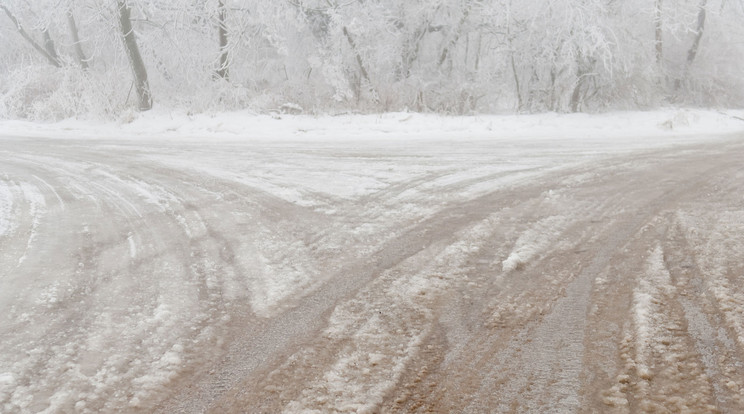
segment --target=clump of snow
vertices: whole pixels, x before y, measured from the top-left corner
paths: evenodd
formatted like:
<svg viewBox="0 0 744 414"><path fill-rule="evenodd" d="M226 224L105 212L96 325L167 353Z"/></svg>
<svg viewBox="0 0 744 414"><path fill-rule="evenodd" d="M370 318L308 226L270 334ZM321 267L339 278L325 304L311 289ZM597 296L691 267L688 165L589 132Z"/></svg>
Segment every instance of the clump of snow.
<svg viewBox="0 0 744 414"><path fill-rule="evenodd" d="M12 394L13 390L17 384L15 378L13 374L8 372L3 372L5 373L0 373L0 407L7 401Z"/></svg>
<svg viewBox="0 0 744 414"><path fill-rule="evenodd" d="M668 119L662 122L660 125L661 128L671 130L679 129L688 127L695 124L695 123L699 122L699 115L691 110L684 109L676 112Z"/></svg>
<svg viewBox="0 0 744 414"><path fill-rule="evenodd" d="M307 287L317 275L318 271L307 264L312 263L300 242L293 245L282 245L289 250L283 251L283 256L269 257L258 252L256 258L260 266L259 270L260 275L252 281L251 304L254 311L258 314L264 316L270 316L271 312L276 310L276 306L284 299ZM278 245L263 249L267 251L278 251ZM285 254L290 253L293 260L287 260ZM296 260L300 257L304 257L304 260ZM261 243L265 245L266 241Z"/></svg>
<svg viewBox="0 0 744 414"><path fill-rule="evenodd" d="M502 270L507 273L520 269L536 256L556 242L560 236L568 221L565 216L552 216L540 220L520 236L508 257L502 263Z"/></svg>
<svg viewBox="0 0 744 414"><path fill-rule="evenodd" d="M146 399L152 393L172 380L177 374L182 363L181 355L184 349L182 344L175 344L156 361L147 373L137 378L132 381L137 391L130 401L130 406L138 407L141 401Z"/></svg>

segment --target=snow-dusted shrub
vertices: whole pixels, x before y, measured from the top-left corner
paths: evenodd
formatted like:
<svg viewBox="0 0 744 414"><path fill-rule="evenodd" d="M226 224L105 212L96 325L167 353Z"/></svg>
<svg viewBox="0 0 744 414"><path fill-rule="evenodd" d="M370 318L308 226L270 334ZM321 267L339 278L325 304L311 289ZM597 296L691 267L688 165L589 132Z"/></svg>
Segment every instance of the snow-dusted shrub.
<svg viewBox="0 0 744 414"><path fill-rule="evenodd" d="M0 117L41 121L55 121L67 118L83 116L98 119L114 119L126 104L127 90L114 74L110 73L101 74L93 71L86 71L74 66L66 66L62 68L56 68L49 65L41 65L13 69L4 76L0 99Z"/></svg>

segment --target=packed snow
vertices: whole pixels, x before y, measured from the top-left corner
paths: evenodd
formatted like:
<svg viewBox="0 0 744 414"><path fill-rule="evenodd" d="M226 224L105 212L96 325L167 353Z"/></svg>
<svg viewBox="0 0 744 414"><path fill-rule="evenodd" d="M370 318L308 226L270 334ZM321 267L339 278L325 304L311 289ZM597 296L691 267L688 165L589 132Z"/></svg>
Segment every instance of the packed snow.
<svg viewBox="0 0 744 414"><path fill-rule="evenodd" d="M273 368L263 389L287 394L283 411L360 411L380 408L408 373L443 323L439 306L457 291L468 297L489 291L483 309L458 311L479 316L482 329L513 329L520 334L502 341L508 352L539 353L539 344L524 346L525 335L553 335L561 316L549 313L552 299L578 323L584 323L587 300L593 280L616 253L600 251L600 259L584 258L596 235L580 229L593 224L602 231L620 226L616 218L633 212L608 210L613 203L588 196L600 180L654 170L654 154L669 150L678 158L708 145L735 142L744 129L740 111L671 110L604 114L447 117L406 113L325 117L281 115L282 119L239 113L191 116L153 111L121 125L69 120L49 125L0 120L0 412L145 412L177 406L160 405L193 378L217 377L222 383L198 391L212 394L194 405L203 408L280 354L286 361ZM720 216L692 204L673 217L689 239L736 345L744 348L743 297L731 269L742 270L726 252L741 251L741 205L726 204ZM618 374L650 379L659 337L674 331L677 321L663 313L663 300L676 294L664 258L668 248L661 243L646 246L647 258L637 266L625 334L637 341L624 362L636 369ZM240 344L254 335L278 350L225 369L226 356L254 355ZM542 389L576 392L578 379L563 377L554 383L541 380L523 395L536 396ZM285 331L271 323L304 308L319 309ZM626 399L620 386L609 388L607 400L620 407ZM295 375L305 381L285 389L270 382ZM468 348L460 343L443 360L456 362ZM314 330L322 333L310 343L295 347L293 334L303 342ZM563 344L567 356L584 351L580 343ZM560 369L529 366L537 373L551 374ZM564 396L566 408L579 403L574 394ZM473 333L457 332L447 339L454 342ZM566 376L581 371L566 361ZM436 223L458 223L452 232ZM502 390L517 390L526 383L513 383ZM482 383L498 383L495 372ZM548 271L533 270L548 260ZM740 386L733 374L726 382ZM544 324L531 329L531 319Z"/></svg>

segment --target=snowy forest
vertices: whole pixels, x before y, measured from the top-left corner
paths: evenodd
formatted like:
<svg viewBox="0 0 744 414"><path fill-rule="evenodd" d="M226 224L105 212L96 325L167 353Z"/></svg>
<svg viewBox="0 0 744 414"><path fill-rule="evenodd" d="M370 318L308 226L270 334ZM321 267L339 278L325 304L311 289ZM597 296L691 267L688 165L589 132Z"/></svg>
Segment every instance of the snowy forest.
<svg viewBox="0 0 744 414"><path fill-rule="evenodd" d="M245 109L261 113L274 111L313 114L364 113L410 111L461 114L520 112L586 112L678 106L715 106L740 107L744 102L744 2L735 0L275 0L1 0L0 5L0 119L57 120L67 118L115 119L156 106L182 109L193 113Z"/></svg>

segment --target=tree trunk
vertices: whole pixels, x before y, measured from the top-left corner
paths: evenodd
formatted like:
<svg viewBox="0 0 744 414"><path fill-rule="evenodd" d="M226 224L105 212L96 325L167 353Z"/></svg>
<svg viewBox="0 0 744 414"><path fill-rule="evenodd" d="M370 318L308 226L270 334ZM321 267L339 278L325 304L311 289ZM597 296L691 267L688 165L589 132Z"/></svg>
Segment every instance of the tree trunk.
<svg viewBox="0 0 744 414"><path fill-rule="evenodd" d="M691 66L695 59L697 55L699 48L700 42L702 38L704 30L706 17L706 10L707 0L701 0L699 8L698 18L697 23L697 28L694 40L692 45L688 53L687 60L687 69Z"/></svg>
<svg viewBox="0 0 744 414"><path fill-rule="evenodd" d="M49 63L56 67L61 67L61 63L55 53L50 55L49 51L37 43L24 29L17 19L5 5L0 5L0 9L2 9L15 26L19 33L29 44L49 61ZM46 37L49 37L48 32L45 31ZM51 42L51 37L48 41ZM52 44L52 50L53 48L53 42Z"/></svg>
<svg viewBox="0 0 744 414"><path fill-rule="evenodd" d="M582 78L578 78L572 94L570 104L570 109L573 114L579 111L580 99L581 94Z"/></svg>
<svg viewBox="0 0 744 414"><path fill-rule="evenodd" d="M146 111L152 109L152 98L147 76L147 72L138 47L135 34L132 27L131 20L131 11L125 0L117 0L120 26L125 50L128 56L134 77L135 89L138 96L138 107L140 111Z"/></svg>
<svg viewBox="0 0 744 414"><path fill-rule="evenodd" d="M72 8L70 7L67 12L67 19L68 25L73 42L73 44L79 64L84 70L89 68L88 61L82 48L82 45L79 36L78 28L77 27Z"/></svg>
<svg viewBox="0 0 744 414"><path fill-rule="evenodd" d="M357 48L356 44L351 35L345 26L342 29L343 33L345 36L355 55L355 57L359 66L362 78L370 84L370 79L362 58Z"/></svg>
<svg viewBox="0 0 744 414"><path fill-rule="evenodd" d="M471 10L471 3L469 0L464 7L463 14L458 22L453 34L451 38L444 47L440 55L438 66L441 67L444 63L448 56L451 49L455 47L460 38L462 31L462 29L468 18Z"/></svg>
<svg viewBox="0 0 744 414"><path fill-rule="evenodd" d="M663 37L662 14L662 10L663 0L656 0L655 9L654 23L655 29L655 49L656 61L658 68L662 68L663 48Z"/></svg>
<svg viewBox="0 0 744 414"><path fill-rule="evenodd" d="M48 28L43 28L42 32L44 43L44 48L50 56L52 56L55 60L59 62L59 57L56 50L54 43L49 33Z"/></svg>
<svg viewBox="0 0 744 414"><path fill-rule="evenodd" d="M435 17L442 6L442 1L439 4L422 23L419 28L412 33L412 36L406 36L403 44L401 48L401 59L399 68L396 71L396 80L400 80L409 78L411 69L414 63L418 59L422 41L426 34L431 32L440 31L441 27L433 27L430 20ZM405 26L401 25L400 27L405 29Z"/></svg>
<svg viewBox="0 0 744 414"><path fill-rule="evenodd" d="M226 9L224 0L218 0L218 32L220 56L220 65L217 71L218 76L226 80L229 80L229 69L228 40L226 24Z"/></svg>
<svg viewBox="0 0 744 414"><path fill-rule="evenodd" d="M519 77L514 56L515 50L513 46L511 31L511 3L510 1L507 10L506 35L506 40L510 55L510 64L515 86L515 92L517 99L517 112L523 112L525 108L520 85ZM479 53L480 51L480 38L479 40ZM476 71L478 65L476 61Z"/></svg>
<svg viewBox="0 0 744 414"><path fill-rule="evenodd" d="M397 80L406 79L410 76L410 71L413 64L418 57L421 41L426 33L429 23L427 20L420 29L414 32L413 36L411 38L407 38L402 47L401 59L401 63L398 69L396 78Z"/></svg>
<svg viewBox="0 0 744 414"><path fill-rule="evenodd" d="M510 54L510 61L515 87L515 92L517 99L517 111L521 113L524 109L524 103L522 98L522 94L520 86L519 78L514 57L514 51L512 50Z"/></svg>
<svg viewBox="0 0 744 414"><path fill-rule="evenodd" d="M482 32L478 31L478 38L476 48L476 54L474 66L474 72L478 72L480 65L481 52L482 40Z"/></svg>
<svg viewBox="0 0 744 414"><path fill-rule="evenodd" d="M579 112L582 102L582 90L587 76L592 72L594 65L594 61L590 58L585 58L581 53L577 57L576 83L573 90L570 102L570 110L574 113Z"/></svg>

